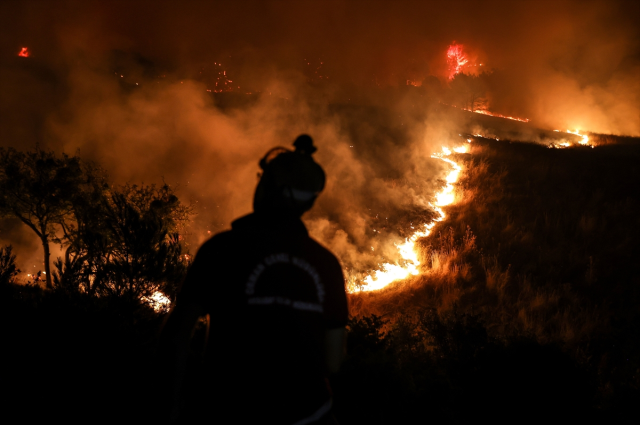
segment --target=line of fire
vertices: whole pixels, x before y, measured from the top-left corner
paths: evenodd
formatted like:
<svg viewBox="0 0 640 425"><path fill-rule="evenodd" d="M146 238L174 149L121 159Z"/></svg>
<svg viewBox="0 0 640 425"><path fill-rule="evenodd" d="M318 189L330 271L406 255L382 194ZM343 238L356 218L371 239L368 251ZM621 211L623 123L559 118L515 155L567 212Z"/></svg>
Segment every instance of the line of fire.
<svg viewBox="0 0 640 425"><path fill-rule="evenodd" d="M640 27L636 21L640 6L626 1L506 2L279 2L85 2L63 1L2 4L0 15L15 17L0 27L0 319L7 355L1 370L8 394L4 415L30 421L173 423L407 424L416 423L471 424L483 420L499 423L637 423L640 394L640 102Z"/></svg>

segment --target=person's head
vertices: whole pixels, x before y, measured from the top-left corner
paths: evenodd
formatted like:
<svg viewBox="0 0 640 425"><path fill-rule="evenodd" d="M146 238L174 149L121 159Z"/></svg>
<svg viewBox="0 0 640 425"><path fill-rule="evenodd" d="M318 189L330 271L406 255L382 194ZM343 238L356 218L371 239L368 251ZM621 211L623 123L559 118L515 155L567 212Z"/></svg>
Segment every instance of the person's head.
<svg viewBox="0 0 640 425"><path fill-rule="evenodd" d="M313 160L312 155L316 150L309 135L301 135L294 141L295 151L280 147L271 149L260 161L260 166L263 171L256 189L254 199L254 211L301 215L312 207L317 196L323 190L325 183L325 174L321 167Z"/></svg>

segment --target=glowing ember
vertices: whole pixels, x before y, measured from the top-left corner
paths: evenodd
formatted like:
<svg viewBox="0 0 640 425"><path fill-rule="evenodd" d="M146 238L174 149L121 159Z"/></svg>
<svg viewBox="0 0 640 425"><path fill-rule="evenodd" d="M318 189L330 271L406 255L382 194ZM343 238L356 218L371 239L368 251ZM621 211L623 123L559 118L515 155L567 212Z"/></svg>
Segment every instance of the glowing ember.
<svg viewBox="0 0 640 425"><path fill-rule="evenodd" d="M23 57L28 57L30 56L30 52L29 52L27 47L22 47L21 51L18 54L18 56Z"/></svg>
<svg viewBox="0 0 640 425"><path fill-rule="evenodd" d="M463 69L461 68L469 62L463 50L463 44L458 44L454 41L449 47L447 53L447 61L449 69L449 79L451 79Z"/></svg>
<svg viewBox="0 0 640 425"><path fill-rule="evenodd" d="M431 206L438 212L439 216L430 223L424 225L424 230L417 231L409 238L407 238L403 244L396 245L404 265L386 263L381 266L382 270L373 273L364 279L365 286L362 287L361 291L370 291L382 289L394 281L404 279L411 275L417 275L419 271L420 262L415 251L415 242L420 238L428 236L437 222L444 220L445 214L441 207L449 205L453 203L455 199L454 188L453 184L457 182L462 167L452 160L444 157L451 155L452 151L446 147L442 147L443 153L433 154L432 158L439 159L452 165L453 169L446 177L447 184L436 196L436 203ZM468 147L463 145L459 147L454 148L453 151L461 153L466 152Z"/></svg>
<svg viewBox="0 0 640 425"><path fill-rule="evenodd" d="M147 303L157 312L168 312L170 308L172 302L165 294L160 291L155 291L152 295L147 297L143 297L142 300Z"/></svg>

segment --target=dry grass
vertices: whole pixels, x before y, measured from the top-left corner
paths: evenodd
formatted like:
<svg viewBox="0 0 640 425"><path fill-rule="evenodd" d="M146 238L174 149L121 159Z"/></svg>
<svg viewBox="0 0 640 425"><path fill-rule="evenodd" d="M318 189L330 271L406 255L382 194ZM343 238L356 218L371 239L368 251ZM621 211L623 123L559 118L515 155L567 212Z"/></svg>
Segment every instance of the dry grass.
<svg viewBox="0 0 640 425"><path fill-rule="evenodd" d="M427 404L430 412L440 412L439 423L474 423L484 410L487 417L511 410L495 423L509 423L522 418L522 413L538 412L535 424L552 418L559 422L558 411L563 410L567 422L624 422L637 415L637 401L640 390L640 272L640 219L640 145L604 145L594 149L582 147L559 150L528 144L478 140L471 153L457 156L466 166L457 188L458 203L447 208L447 219L439 224L428 238L418 241L422 265L421 274L393 284L381 291L349 295L354 320L350 327L351 355L341 391L361 394L352 423L362 423L360 411L379 410L383 399L389 415L395 417L399 411L418 412ZM361 338L376 330L375 345ZM342 406L355 405L351 398ZM551 407L557 400L563 405Z"/></svg>
<svg viewBox="0 0 640 425"><path fill-rule="evenodd" d="M433 309L443 316L454 310L479 315L490 333L495 337L530 336L542 343L558 343L567 350L579 351L593 339L611 332L611 318L623 311L628 317L631 304L618 298L622 293L637 298L637 291L629 293L628 283L640 281L640 274L631 266L633 253L638 253L637 239L640 235L637 228L625 235L617 219L636 223L640 205L638 193L621 193L618 186L637 172L619 166L626 153L606 153L605 164L598 164L593 150L578 149L562 152L530 145L502 143L479 143L470 154L458 156L464 162L466 170L457 187L460 203L448 208L448 218L435 229L431 236L419 241L423 263L421 274L377 292L350 295L351 311L356 318L376 314L392 321ZM621 310L613 312L614 303Z"/></svg>

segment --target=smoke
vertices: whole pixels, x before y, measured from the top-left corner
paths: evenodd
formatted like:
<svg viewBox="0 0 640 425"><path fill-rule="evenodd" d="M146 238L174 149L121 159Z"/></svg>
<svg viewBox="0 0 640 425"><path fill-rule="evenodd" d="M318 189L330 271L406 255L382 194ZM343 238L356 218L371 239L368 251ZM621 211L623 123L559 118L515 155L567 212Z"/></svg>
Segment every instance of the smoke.
<svg viewBox="0 0 640 425"><path fill-rule="evenodd" d="M192 78L175 78L159 81L155 76L145 77L145 67L129 61L126 74L105 72L113 58L107 57L77 62L67 73L67 97L57 108L46 116L44 127L48 147L70 153L78 152L83 158L95 161L108 171L114 183L167 183L177 188L181 198L194 203L198 215L190 227L187 239L194 248L216 232L229 227L230 220L250 212L253 192L257 181L258 159L270 148L277 145L290 146L297 134L310 133L319 147L317 158L328 174L327 188L307 221L312 234L335 251L349 268L362 271L396 255L393 243L402 239L399 231L384 223L373 230L374 223L385 218L397 223L398 216L419 218L429 212L428 201L439 183L435 179L442 167L428 157L435 144L425 142L424 131L418 130L424 114L413 117L408 114L398 123L394 116L405 107L401 103L384 108L335 103L325 97L327 90L310 87L303 73L290 72L286 78L267 81L265 92L240 107L225 107L225 97L212 97L205 84Z"/></svg>
<svg viewBox="0 0 640 425"><path fill-rule="evenodd" d="M428 156L457 133L458 119L437 114L428 100L447 88L446 50L453 39L464 45L470 56L496 72L490 91L489 109L506 115L525 116L539 127L640 135L640 36L633 17L638 15L638 5L630 2L378 2L374 1L272 2L89 2L34 2L4 2L0 7L0 92L0 144L22 148L39 145L100 162L115 182L170 183L183 199L195 202L198 212L189 239L193 247L240 215L250 212L258 159L273 145L288 146L299 133L312 134L319 147L316 159L327 169L328 187L306 219L312 234L336 251L348 267L361 271L395 255L393 243L402 240L404 226L415 225L430 214L428 205L444 166ZM238 96L211 95L213 77L220 68L226 70ZM422 82L421 90L407 91L406 80ZM32 57L20 59L16 54L27 45ZM32 249L17 252L26 257ZM0 236L9 240L6 230Z"/></svg>
<svg viewBox="0 0 640 425"><path fill-rule="evenodd" d="M144 81L142 87L130 92L121 88L119 80L109 75L100 75L87 67L72 72L70 96L64 107L50 117L48 124L50 137L66 152L80 151L81 156L94 159L110 172L115 182L166 182L177 187L181 196L194 202L199 216L191 227L191 243L197 246L212 233L228 227L230 220L250 212L253 192L257 181L258 159L270 148L277 145L289 146L298 134L307 133L313 136L320 151L315 155L328 174L327 188L307 220L312 234L338 253L348 267L360 270L373 267L384 258L396 256L393 243L400 240L399 232L381 219L397 223L399 217L413 217L417 220L429 211L429 200L439 183L435 178L443 168L428 157L436 144L424 139L423 114L416 118L407 115L401 123L396 123L395 114L402 110L401 104L385 109L311 101L304 76L292 74L286 81L274 80L267 84L269 91L240 108L222 109L206 90L205 84L186 79L167 82L159 87Z"/></svg>

